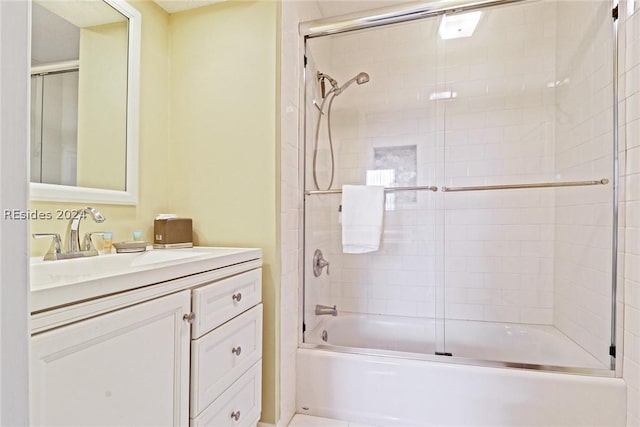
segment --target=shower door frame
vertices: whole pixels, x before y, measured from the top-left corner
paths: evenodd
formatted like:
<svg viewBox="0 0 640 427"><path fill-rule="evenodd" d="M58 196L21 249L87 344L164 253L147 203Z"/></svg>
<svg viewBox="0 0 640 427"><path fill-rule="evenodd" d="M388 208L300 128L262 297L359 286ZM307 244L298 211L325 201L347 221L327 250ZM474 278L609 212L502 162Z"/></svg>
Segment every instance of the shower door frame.
<svg viewBox="0 0 640 427"><path fill-rule="evenodd" d="M379 27L399 23L435 17L448 13L468 11L503 5L532 2L536 0L436 0L425 2L416 2L386 7L299 23L299 32L303 42L302 80L300 90L304 107L300 111L299 120L302 120L302 148L300 180L302 185L303 213L302 233L303 255L300 262L300 268L302 272L302 304L301 313L302 333L300 337L300 347L368 355L380 355L438 362L491 367L516 368L542 371L622 378L622 363L617 363L617 356L622 354L622 343L618 343L617 335L618 255L619 195L619 114L618 102L619 14L619 0L611 0L611 19L613 68L612 91L612 116L613 156L612 181L612 227L611 308L610 369L582 368L497 361L480 359L452 357L435 354L419 354L351 347L341 347L319 344L304 343L306 276L305 254L306 250L306 197L310 195L306 190L306 171L307 100L307 81L306 64L307 40L314 38Z"/></svg>

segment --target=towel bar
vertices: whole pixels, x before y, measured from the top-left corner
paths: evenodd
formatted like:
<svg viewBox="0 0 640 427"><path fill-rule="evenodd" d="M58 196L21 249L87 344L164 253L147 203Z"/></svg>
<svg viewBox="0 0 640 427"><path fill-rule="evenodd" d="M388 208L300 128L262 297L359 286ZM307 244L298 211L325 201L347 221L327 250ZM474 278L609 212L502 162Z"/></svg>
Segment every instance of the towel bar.
<svg viewBox="0 0 640 427"><path fill-rule="evenodd" d="M438 187L434 186L409 186L405 187L385 187L384 191L387 192L405 191L420 190L427 190L431 191L436 192L438 191ZM343 189L332 189L330 190L309 190L305 191L305 195L330 194L341 194Z"/></svg>

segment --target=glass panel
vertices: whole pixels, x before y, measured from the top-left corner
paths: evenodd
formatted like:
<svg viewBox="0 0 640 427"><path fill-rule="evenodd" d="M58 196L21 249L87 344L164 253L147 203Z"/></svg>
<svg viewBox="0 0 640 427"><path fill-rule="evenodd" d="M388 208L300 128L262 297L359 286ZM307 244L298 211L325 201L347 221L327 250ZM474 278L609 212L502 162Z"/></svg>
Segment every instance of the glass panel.
<svg viewBox="0 0 640 427"><path fill-rule="evenodd" d="M447 93L456 94L444 102L445 185L453 187L608 179L613 180L612 83L610 2L536 1L479 10L479 22L472 34L457 38L457 31L446 33L447 23L440 25L441 51L439 81ZM534 364L608 369L609 363L611 288L612 184L582 187L452 192L445 193L445 295L446 351L458 357ZM461 32L466 31L467 19L461 14L442 17Z"/></svg>
<svg viewBox="0 0 640 427"><path fill-rule="evenodd" d="M48 160L42 163L41 176L41 182L66 185L76 185L77 168L76 164L77 152L78 95L78 71L71 71L62 73L50 74L43 76L42 93L42 115L40 119L42 125L41 148L42 157Z"/></svg>
<svg viewBox="0 0 640 427"><path fill-rule="evenodd" d="M610 185L556 190L555 198L554 307L554 325L592 355L605 367L610 367L609 346L611 342L612 300L612 210L614 173L613 118L613 66L611 18L611 3L606 1L572 2L558 2L558 51L556 87L556 176L564 180L609 178Z"/></svg>
<svg viewBox="0 0 640 427"><path fill-rule="evenodd" d="M612 320L613 201L614 175L612 32L609 1L556 1L534 0L306 40L305 147L305 206L305 342L358 348L445 355L472 359L549 366L609 369ZM435 185L440 191L386 192L381 247L372 253L344 254L342 245L341 193L317 194L316 190L339 190L345 183L393 186ZM582 186L442 192L443 187L488 186L585 181L597 182L606 179L606 184ZM313 255L318 248L330 265L318 278L313 273ZM338 316L331 316L335 304Z"/></svg>
<svg viewBox="0 0 640 427"><path fill-rule="evenodd" d="M41 130L42 124L42 86L43 76L31 76L31 104L30 125L30 136L31 140L30 147L30 182L41 182L42 145L42 134Z"/></svg>
<svg viewBox="0 0 640 427"><path fill-rule="evenodd" d="M333 173L332 190L347 184L393 187L430 186L442 180L442 134L438 135L436 121L438 100L433 97L437 90L437 44L432 35L437 31L437 19L430 19L307 40L306 45L305 190L327 190ZM438 214L438 201L442 195L426 190L386 192L380 248L372 252L357 254L343 253L341 230L349 225L341 223L342 194L305 195L305 277L304 302L305 342L360 348L431 354L436 351L436 314L442 311L436 309L436 284L443 277L438 272L438 246L442 244L442 208ZM312 267L315 250L319 248L330 265L330 275L324 269L319 277L314 276ZM337 306L338 316L316 315L316 305Z"/></svg>
<svg viewBox="0 0 640 427"><path fill-rule="evenodd" d="M42 171L32 171L33 182L121 191L126 190L127 103L129 50L129 19L113 5L100 1L74 3L44 0L33 3L31 64L33 74L44 74L44 96L42 114L43 133L41 157L31 159L31 165L42 165ZM61 72L75 68L82 71Z"/></svg>

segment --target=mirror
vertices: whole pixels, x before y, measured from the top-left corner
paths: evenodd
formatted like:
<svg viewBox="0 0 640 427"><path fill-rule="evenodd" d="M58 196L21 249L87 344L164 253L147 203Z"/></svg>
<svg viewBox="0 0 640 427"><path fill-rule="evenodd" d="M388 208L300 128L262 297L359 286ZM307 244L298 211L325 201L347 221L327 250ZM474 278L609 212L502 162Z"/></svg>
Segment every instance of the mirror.
<svg viewBox="0 0 640 427"><path fill-rule="evenodd" d="M35 0L32 4L31 131L30 166L32 200L93 202L128 204L137 204L137 175L140 13L123 0Z"/></svg>

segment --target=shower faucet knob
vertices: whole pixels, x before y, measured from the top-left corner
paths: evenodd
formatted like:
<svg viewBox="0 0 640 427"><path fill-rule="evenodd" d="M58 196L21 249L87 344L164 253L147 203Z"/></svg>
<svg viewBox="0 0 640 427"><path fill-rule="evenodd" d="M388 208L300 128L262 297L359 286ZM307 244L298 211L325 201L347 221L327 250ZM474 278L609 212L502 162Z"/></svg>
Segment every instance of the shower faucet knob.
<svg viewBox="0 0 640 427"><path fill-rule="evenodd" d="M322 269L326 267L327 275L329 275L329 262L324 258L321 250L317 249L314 253L313 260L313 272L315 277L319 277L322 273Z"/></svg>

